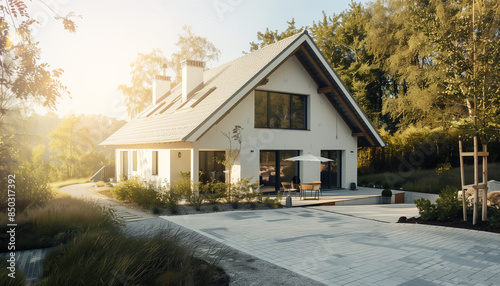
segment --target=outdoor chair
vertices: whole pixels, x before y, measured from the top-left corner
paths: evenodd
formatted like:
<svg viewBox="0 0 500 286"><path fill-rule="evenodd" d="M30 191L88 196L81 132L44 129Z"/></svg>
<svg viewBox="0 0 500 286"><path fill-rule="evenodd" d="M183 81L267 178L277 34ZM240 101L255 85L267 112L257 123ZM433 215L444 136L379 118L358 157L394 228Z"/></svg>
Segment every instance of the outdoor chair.
<svg viewBox="0 0 500 286"><path fill-rule="evenodd" d="M280 183L282 184L284 191L284 193L288 192L290 195L292 191L293 192L294 192L296 197L296 192L300 190L299 189L293 188L292 183L284 182Z"/></svg>
<svg viewBox="0 0 500 286"><path fill-rule="evenodd" d="M313 181L309 183L312 184L318 185L316 187L318 191L319 195L322 195L321 188L321 181Z"/></svg>
<svg viewBox="0 0 500 286"><path fill-rule="evenodd" d="M306 199L307 197L307 192L311 192L311 197L314 193L314 199L316 199L316 197L319 201L319 190L320 184L314 183L303 183L300 185L300 189L301 199Z"/></svg>

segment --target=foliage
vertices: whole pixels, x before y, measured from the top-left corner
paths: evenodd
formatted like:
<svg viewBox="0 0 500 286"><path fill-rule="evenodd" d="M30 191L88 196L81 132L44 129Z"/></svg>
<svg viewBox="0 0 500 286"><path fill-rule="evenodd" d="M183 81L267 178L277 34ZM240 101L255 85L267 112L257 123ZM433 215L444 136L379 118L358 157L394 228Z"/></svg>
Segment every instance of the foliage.
<svg viewBox="0 0 500 286"><path fill-rule="evenodd" d="M200 183L199 187L199 191L203 196L208 203L211 204L217 204L217 203L221 202L222 198L224 198L226 190L227 190L226 183L217 181L214 179L210 179L212 180L205 182L207 183Z"/></svg>
<svg viewBox="0 0 500 286"><path fill-rule="evenodd" d="M436 204L432 204L429 200L425 199L421 199L414 201L418 209L422 219L427 221L436 219L440 221L445 221L450 220L457 217L460 213L462 207L462 203L458 198L458 189L450 186L446 186L445 188L440 191L439 197L436 201Z"/></svg>
<svg viewBox="0 0 500 286"><path fill-rule="evenodd" d="M268 27L264 33L260 32L257 33L257 37L260 43L250 42L250 52L258 50L266 46L277 42L281 40L303 31L305 27L296 28L294 18L289 23L287 20L288 28L283 32L280 33L276 30L272 32Z"/></svg>
<svg viewBox="0 0 500 286"><path fill-rule="evenodd" d="M100 206L92 202L88 202L69 197L64 197L51 200L39 206L30 207L24 212L16 217L17 229L16 250L49 247L63 243L75 236L78 231L96 230L102 228L110 230L118 230L119 222L111 209ZM5 233L6 222L2 221L1 227L1 231ZM7 241L2 241L2 249L6 249L3 244L7 244ZM1 220L6 220L7 216L3 214Z"/></svg>
<svg viewBox="0 0 500 286"><path fill-rule="evenodd" d="M55 167L58 173L57 177L61 179L67 179L81 176L85 171L81 163L92 153L94 145L91 142L89 130L86 128L78 128L77 126L80 121L80 117L74 115L70 115L65 118L59 127L58 127L49 134L50 142L50 147L52 154L52 159L56 162Z"/></svg>
<svg viewBox="0 0 500 286"><path fill-rule="evenodd" d="M235 161L239 158L241 151L242 137L241 133L242 127L238 125L235 125L231 132L227 132L221 131L224 137L228 138L229 148L225 155L224 159L217 162L221 164L226 168L228 174L228 178L229 184L227 184L227 191L226 193L228 202L232 202L234 200L239 198L232 198L233 191L231 190L232 184L232 171ZM238 145L237 149L233 149L233 141L235 141Z"/></svg>
<svg viewBox="0 0 500 286"><path fill-rule="evenodd" d="M421 198L422 199L417 200L414 202L419 211L419 213L421 217L424 221L431 221L436 219L437 218L436 209L436 205L431 203L430 200Z"/></svg>
<svg viewBox="0 0 500 286"><path fill-rule="evenodd" d="M193 238L170 229L161 229L151 237L129 237L117 232L100 231L83 233L67 244L50 252L44 262L44 274L39 285L72 285L76 281L83 285L219 285L218 279L228 280L227 276L219 277L216 264L222 253L220 249L212 248L205 252L200 259L194 257L199 245L204 245L197 241L181 245L181 241L193 240Z"/></svg>
<svg viewBox="0 0 500 286"><path fill-rule="evenodd" d="M186 59L203 61L208 62L219 60L220 51L215 45L206 38L194 34L190 26L184 26L182 34L180 34L176 45L178 51L173 53L170 60L165 57L160 49L154 49L147 54L139 53L137 59L130 64L131 69L131 85L122 84L118 86L118 90L124 95L125 102L129 116L133 118L152 103L152 82L155 75L159 75L162 68L168 66L176 73L176 79L174 83L180 83L182 75L181 62Z"/></svg>
<svg viewBox="0 0 500 286"><path fill-rule="evenodd" d="M271 208L281 208L284 206L281 204L281 200L283 196L284 195L280 192L278 192L276 197L273 199L269 197L267 197L263 198L262 203L268 207Z"/></svg>
<svg viewBox="0 0 500 286"><path fill-rule="evenodd" d="M137 59L130 64L131 70L130 74L131 76L131 85L129 86L123 84L118 86L118 90L123 94L128 114L132 117L134 117L152 103L152 83L155 75L160 75L164 63L166 63L166 59L160 49L153 49L152 51L146 54L138 53Z"/></svg>
<svg viewBox="0 0 500 286"><path fill-rule="evenodd" d="M436 205L437 219L443 221L449 220L458 216L460 211L462 207L462 202L458 198L458 188L447 186L440 192L439 197L436 201Z"/></svg>
<svg viewBox="0 0 500 286"><path fill-rule="evenodd" d="M178 51L172 54L171 59L168 64L175 72L177 80L179 83L182 76L181 67L181 61L188 59L209 62L218 61L221 51L215 47L215 45L206 38L198 35L194 34L190 26L183 26L182 33L178 35L178 40L176 44Z"/></svg>
<svg viewBox="0 0 500 286"><path fill-rule="evenodd" d="M494 203L492 203L491 207L488 208L488 219L490 226L496 228L496 229L500 229L500 204L498 201Z"/></svg>
<svg viewBox="0 0 500 286"><path fill-rule="evenodd" d="M53 195L52 188L49 184L49 178L47 170L49 169L48 164L44 162L43 157L45 152L44 147L40 145L34 149L31 158L21 164L18 170L15 174L14 190L16 195L16 211L21 212L29 206L36 206L50 199ZM0 205L0 209L7 210L7 191L0 193L1 200Z"/></svg>
<svg viewBox="0 0 500 286"><path fill-rule="evenodd" d="M16 269L15 274L15 279L12 278L7 275L11 273L8 267L11 267L6 259L2 259L0 262L0 285L11 286L23 286L27 285L27 282L24 274L18 269Z"/></svg>
<svg viewBox="0 0 500 286"><path fill-rule="evenodd" d="M162 205L162 192L161 187L157 186L155 182L148 182L137 176L133 176L127 180L122 180L115 186L110 190L111 194L118 200L127 200L135 203L146 208L150 208Z"/></svg>
<svg viewBox="0 0 500 286"><path fill-rule="evenodd" d="M392 191L389 189L385 189L381 192L381 196L386 197L392 197Z"/></svg>

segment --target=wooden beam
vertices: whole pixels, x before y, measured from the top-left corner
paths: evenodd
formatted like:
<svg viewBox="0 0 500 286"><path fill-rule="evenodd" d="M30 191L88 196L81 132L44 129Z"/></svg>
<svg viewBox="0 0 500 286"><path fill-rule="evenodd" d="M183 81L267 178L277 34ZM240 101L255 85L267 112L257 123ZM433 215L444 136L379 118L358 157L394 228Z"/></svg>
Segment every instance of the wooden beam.
<svg viewBox="0 0 500 286"><path fill-rule="evenodd" d="M463 157L463 152L462 141L459 141L459 149L460 161L461 183L462 193L463 213L463 219L466 223L467 219L467 204L465 196L466 189L465 182L464 168Z"/></svg>
<svg viewBox="0 0 500 286"><path fill-rule="evenodd" d="M476 155L476 153L478 157L482 157L489 156L489 152L488 152L482 151L484 152L462 152L462 156L465 157L472 157Z"/></svg>
<svg viewBox="0 0 500 286"><path fill-rule="evenodd" d="M478 149L478 143L477 136L474 136L474 185L478 185L479 180L478 175L478 155L477 157ZM475 198L473 202L473 225L475 225L477 221L477 213L478 207L479 193L477 189L475 189Z"/></svg>
<svg viewBox="0 0 500 286"><path fill-rule="evenodd" d="M257 86L261 86L266 85L269 81L269 79L268 78L264 78L264 79L260 81L257 85Z"/></svg>
<svg viewBox="0 0 500 286"><path fill-rule="evenodd" d="M320 94L329 93L333 92L333 89L335 89L331 86L327 86L325 87L321 87L317 89L317 93Z"/></svg>
<svg viewBox="0 0 500 286"><path fill-rule="evenodd" d="M352 118L359 127L365 136L372 146L373 146L377 145L375 143L361 123L354 114L352 110L349 107L346 102L336 89L331 85L330 86L330 81L320 68L316 63L312 57L302 45L300 49L305 55L323 79L329 86L327 87L331 88L331 93L335 93L334 94L347 111Z"/></svg>
<svg viewBox="0 0 500 286"><path fill-rule="evenodd" d="M483 156L483 172L482 177L483 183L485 187L483 191L483 195L482 214L482 221L487 221L487 200L488 202L487 195L488 191L487 180L488 175L487 170L487 156ZM487 150L487 145L483 143L483 152L480 153L488 153Z"/></svg>
<svg viewBox="0 0 500 286"><path fill-rule="evenodd" d="M353 132L352 135L354 137L363 137L364 135L364 134L360 132L356 133Z"/></svg>

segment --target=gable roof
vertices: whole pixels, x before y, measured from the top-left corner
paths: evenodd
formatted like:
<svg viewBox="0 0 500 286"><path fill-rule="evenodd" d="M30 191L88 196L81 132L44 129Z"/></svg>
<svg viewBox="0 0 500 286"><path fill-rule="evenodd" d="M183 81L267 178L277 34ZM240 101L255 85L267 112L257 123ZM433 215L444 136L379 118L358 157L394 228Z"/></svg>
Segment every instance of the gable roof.
<svg viewBox="0 0 500 286"><path fill-rule="evenodd" d="M318 93L324 93L351 129L354 135L358 137L358 146L382 146L386 145L371 123L322 54L307 32L302 32L222 65L204 72L204 82L189 94L187 102L181 102L181 83L157 100L156 104L148 108L117 131L99 145L128 145L173 142L193 142L197 140L212 126L233 108L240 101L260 84L275 70L290 57L295 55L318 85Z"/></svg>

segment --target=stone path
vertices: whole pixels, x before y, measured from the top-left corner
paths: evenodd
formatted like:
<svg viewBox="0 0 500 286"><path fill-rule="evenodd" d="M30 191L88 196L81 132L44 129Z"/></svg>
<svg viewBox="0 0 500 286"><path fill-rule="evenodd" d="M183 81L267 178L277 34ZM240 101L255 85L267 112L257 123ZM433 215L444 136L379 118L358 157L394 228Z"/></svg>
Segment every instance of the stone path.
<svg viewBox="0 0 500 286"><path fill-rule="evenodd" d="M375 205L373 206L345 206L346 214L342 213L342 208L334 207L297 208L274 210L226 212L189 216L161 217L166 220L189 229L226 244L231 247L328 285L500 285L500 234L432 226L388 223L389 219L395 222L405 208L394 211L395 205ZM369 217L377 212L384 212L384 208L396 218ZM409 216L414 213L414 206L408 205Z"/></svg>

